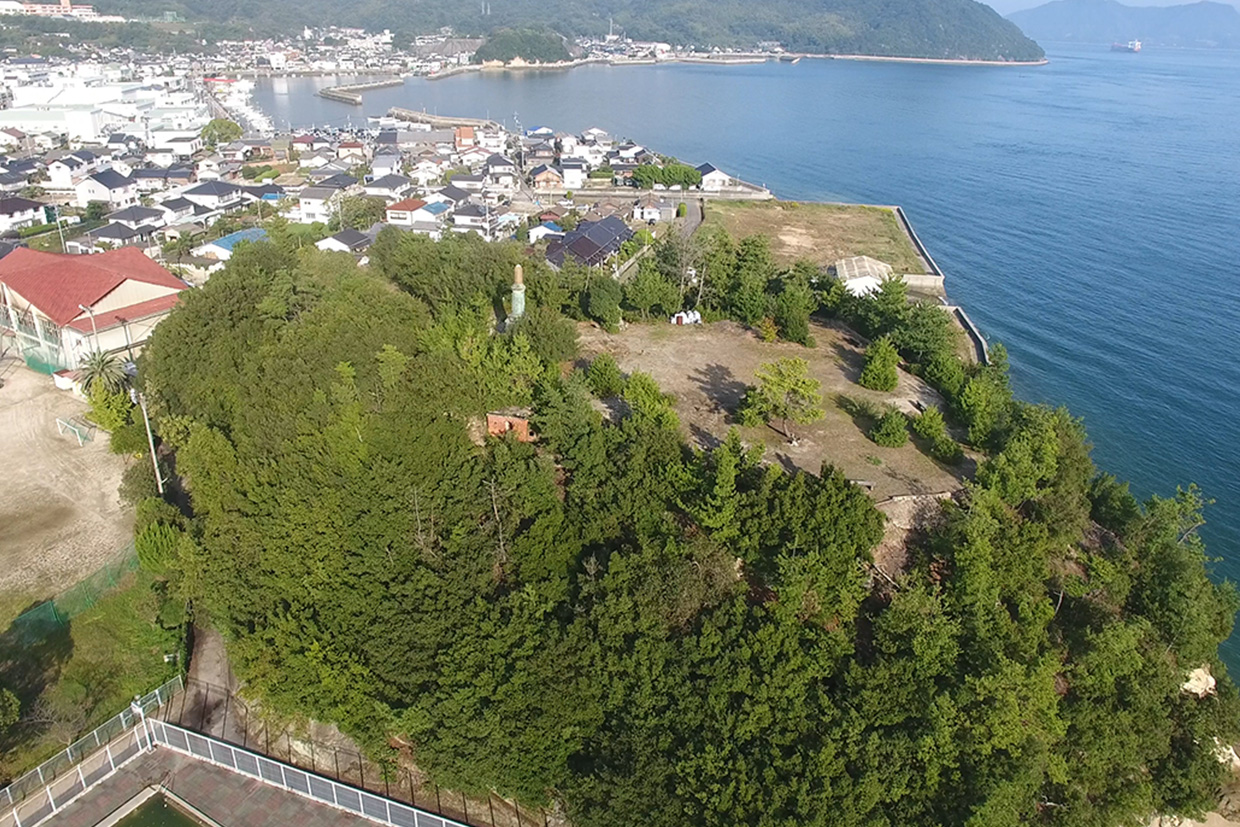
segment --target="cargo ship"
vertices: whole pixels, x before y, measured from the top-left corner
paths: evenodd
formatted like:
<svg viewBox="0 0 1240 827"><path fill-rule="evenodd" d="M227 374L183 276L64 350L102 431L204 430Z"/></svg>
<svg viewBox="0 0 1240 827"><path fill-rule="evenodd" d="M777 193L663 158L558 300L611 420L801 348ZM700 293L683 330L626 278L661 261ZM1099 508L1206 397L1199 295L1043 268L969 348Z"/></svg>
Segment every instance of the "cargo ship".
<svg viewBox="0 0 1240 827"><path fill-rule="evenodd" d="M1136 53L1141 51L1142 45L1141 41L1137 40L1133 40L1126 43L1113 43L1111 47L1111 51L1116 52L1123 52Z"/></svg>

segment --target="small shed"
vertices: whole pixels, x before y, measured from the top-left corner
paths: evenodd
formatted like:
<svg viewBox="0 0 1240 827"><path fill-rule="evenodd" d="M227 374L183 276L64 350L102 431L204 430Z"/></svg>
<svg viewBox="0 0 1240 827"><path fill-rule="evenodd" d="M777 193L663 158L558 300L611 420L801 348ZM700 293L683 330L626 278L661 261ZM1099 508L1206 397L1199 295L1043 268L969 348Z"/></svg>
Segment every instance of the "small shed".
<svg viewBox="0 0 1240 827"><path fill-rule="evenodd" d="M877 290L883 281L893 275L893 268L888 264L867 256L856 256L839 260L834 264L836 276L850 294L857 296L867 295Z"/></svg>
<svg viewBox="0 0 1240 827"><path fill-rule="evenodd" d="M530 424L531 410L523 408L508 408L503 410L488 412L486 416L487 435L494 437L501 438L510 433L515 433L517 440L526 443L533 442L534 438L531 433Z"/></svg>

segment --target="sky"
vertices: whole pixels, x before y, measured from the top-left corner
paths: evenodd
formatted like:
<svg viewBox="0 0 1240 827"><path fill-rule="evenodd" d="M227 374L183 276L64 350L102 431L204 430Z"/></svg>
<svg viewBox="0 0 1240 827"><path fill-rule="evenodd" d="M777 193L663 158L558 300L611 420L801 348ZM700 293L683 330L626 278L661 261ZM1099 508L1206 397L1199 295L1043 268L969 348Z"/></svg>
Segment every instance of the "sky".
<svg viewBox="0 0 1240 827"><path fill-rule="evenodd" d="M985 1L1003 16L1017 11L1042 5L1048 0L987 0ZM1132 6L1159 6L1178 5L1164 0L1118 0L1125 5ZM1229 2L1233 5L1240 6L1240 0L1221 0L1221 2ZM1182 0L1182 2L1193 2L1193 0Z"/></svg>

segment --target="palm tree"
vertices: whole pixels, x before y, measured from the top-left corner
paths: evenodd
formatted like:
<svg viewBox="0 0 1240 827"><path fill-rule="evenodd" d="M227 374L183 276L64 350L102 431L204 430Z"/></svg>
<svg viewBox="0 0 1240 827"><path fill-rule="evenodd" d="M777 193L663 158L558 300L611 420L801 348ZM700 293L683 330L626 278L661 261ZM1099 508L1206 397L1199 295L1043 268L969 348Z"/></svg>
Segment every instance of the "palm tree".
<svg viewBox="0 0 1240 827"><path fill-rule="evenodd" d="M128 378L121 361L116 355L97 350L89 353L82 361L79 367L80 382L84 393L89 394L97 383L107 391L113 393L121 391L124 387Z"/></svg>

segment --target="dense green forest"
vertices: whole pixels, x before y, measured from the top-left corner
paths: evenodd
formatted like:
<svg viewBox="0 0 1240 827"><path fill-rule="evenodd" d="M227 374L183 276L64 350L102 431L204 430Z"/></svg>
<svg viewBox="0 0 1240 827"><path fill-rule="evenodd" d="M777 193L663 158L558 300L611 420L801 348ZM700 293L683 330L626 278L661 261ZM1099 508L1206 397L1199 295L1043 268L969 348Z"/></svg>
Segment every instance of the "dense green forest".
<svg viewBox="0 0 1240 827"><path fill-rule="evenodd" d="M574 36L607 34L610 21L634 39L704 47L752 47L760 41L781 41L789 50L822 53L1009 60L1034 60L1044 56L1040 47L988 6L971 0L773 0L757 3L740 0L680 0L656 3L643 0L496 0L485 4L491 13L483 15L483 4L448 0L273 0L257 5L241 0L214 0L207 6L183 0L99 0L99 10L130 15L156 15L173 10L188 19L245 25L260 34L299 32L304 25L342 25L391 30L405 36L451 26L462 34L481 35L505 28L538 28Z"/></svg>
<svg viewBox="0 0 1240 827"><path fill-rule="evenodd" d="M440 243L386 229L362 271L349 256L300 249L277 225L268 244L239 246L230 263L161 323L139 365L162 445L189 493L189 520L147 506L138 539L147 566L163 572L227 638L237 673L272 712L335 722L381 757L394 735L409 741L417 763L443 785L561 806L575 825L1123 825L1157 812L1199 813L1211 806L1224 771L1214 752L1239 736L1240 703L1217 655L1238 604L1231 587L1212 584L1197 530L1204 504L1194 488L1139 504L1122 484L1094 469L1081 425L1065 412L1013 400L1001 346L992 366L967 368L951 354L942 311L908 302L898 281L868 299L850 299L809 264L778 270L764 240L713 235L698 247L664 241L628 286L579 268L554 272L516 246L451 235ZM950 399L950 411L989 457L891 584L869 566L885 520L866 495L827 465L819 475L787 472L733 435L710 452L687 448L673 407L648 375L621 376L606 359L585 371L563 369L576 352L575 318L608 324L685 302L714 317L777 325L787 338L804 340L810 311L835 314L898 352ZM477 438L483 412L511 404L532 407L537 444ZM515 264L525 265L529 310L514 330L496 331ZM1200 698L1180 691L1187 671L1205 664L1219 680L1217 693ZM691 260L703 281L677 281ZM943 436L941 417L917 429Z"/></svg>
<svg viewBox="0 0 1240 827"><path fill-rule="evenodd" d="M474 62L479 63L496 60L507 62L518 57L530 62L552 63L570 60L570 55L562 37L553 33L535 31L526 29L502 29L490 34L474 55Z"/></svg>

